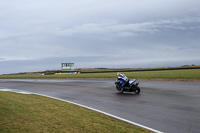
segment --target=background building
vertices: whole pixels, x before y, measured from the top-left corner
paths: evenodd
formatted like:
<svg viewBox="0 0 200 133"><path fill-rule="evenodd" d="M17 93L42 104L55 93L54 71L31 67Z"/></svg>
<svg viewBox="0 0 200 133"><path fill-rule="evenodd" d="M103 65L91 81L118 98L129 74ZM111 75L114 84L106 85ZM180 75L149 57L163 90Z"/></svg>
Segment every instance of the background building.
<svg viewBox="0 0 200 133"><path fill-rule="evenodd" d="M74 71L74 63L61 63L61 71Z"/></svg>

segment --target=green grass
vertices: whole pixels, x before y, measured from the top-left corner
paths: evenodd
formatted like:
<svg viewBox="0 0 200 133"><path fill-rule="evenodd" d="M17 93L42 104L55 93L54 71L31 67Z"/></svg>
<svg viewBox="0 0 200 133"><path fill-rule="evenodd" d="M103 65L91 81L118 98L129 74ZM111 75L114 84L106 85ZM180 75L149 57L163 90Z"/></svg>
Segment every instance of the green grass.
<svg viewBox="0 0 200 133"><path fill-rule="evenodd" d="M146 79L160 78L163 79L193 79L200 80L200 69L185 69L183 70L171 70L153 71L148 71L130 72L122 72L129 78ZM23 79L30 78L115 78L117 77L116 72L110 72L108 73L86 73L78 74L74 75L74 74L69 75L71 74L65 75L67 74L59 75L13 75L7 76L1 75L0 78L4 79L5 78L16 79L25 78Z"/></svg>
<svg viewBox="0 0 200 133"><path fill-rule="evenodd" d="M157 71L151 71L137 72L129 73L125 73L127 76L128 77L134 78L135 77L139 79L151 79L155 78L172 79L195 79L200 80L200 69L188 69L184 70L173 70Z"/></svg>
<svg viewBox="0 0 200 133"><path fill-rule="evenodd" d="M60 133L60 132L65 133L81 133L100 132L104 133L108 132L119 133L149 133L150 131L140 128L112 118L108 116L72 104L57 100L40 96L29 94L22 94L7 92L0 91L0 132L3 133L28 133L26 132L36 133L40 132L47 133L53 132Z"/></svg>

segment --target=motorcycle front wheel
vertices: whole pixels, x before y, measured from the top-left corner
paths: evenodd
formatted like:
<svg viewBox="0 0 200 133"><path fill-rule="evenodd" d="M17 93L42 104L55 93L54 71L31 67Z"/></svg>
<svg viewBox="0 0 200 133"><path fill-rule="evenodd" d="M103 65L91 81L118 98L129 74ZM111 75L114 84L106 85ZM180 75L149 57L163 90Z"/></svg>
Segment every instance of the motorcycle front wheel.
<svg viewBox="0 0 200 133"><path fill-rule="evenodd" d="M141 93L140 92L140 87L138 86L134 86L135 92L137 94Z"/></svg>
<svg viewBox="0 0 200 133"><path fill-rule="evenodd" d="M118 85L116 85L116 88L119 93L123 93L123 88L122 88Z"/></svg>

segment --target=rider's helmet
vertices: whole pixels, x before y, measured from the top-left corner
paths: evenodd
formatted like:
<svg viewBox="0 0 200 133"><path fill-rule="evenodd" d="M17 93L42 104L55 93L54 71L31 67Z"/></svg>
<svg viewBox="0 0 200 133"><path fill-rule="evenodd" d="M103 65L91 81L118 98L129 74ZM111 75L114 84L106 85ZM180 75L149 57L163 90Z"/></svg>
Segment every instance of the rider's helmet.
<svg viewBox="0 0 200 133"><path fill-rule="evenodd" d="M119 73L118 71L117 76L121 76L122 75L120 71Z"/></svg>

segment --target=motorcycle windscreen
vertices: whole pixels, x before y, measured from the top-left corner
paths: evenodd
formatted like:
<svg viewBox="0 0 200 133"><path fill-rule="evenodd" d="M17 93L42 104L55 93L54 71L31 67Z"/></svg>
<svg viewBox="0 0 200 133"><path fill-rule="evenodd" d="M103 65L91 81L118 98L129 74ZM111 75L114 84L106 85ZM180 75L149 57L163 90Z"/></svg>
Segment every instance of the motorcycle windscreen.
<svg viewBox="0 0 200 133"><path fill-rule="evenodd" d="M137 79L130 79L129 82L130 84L135 82Z"/></svg>

